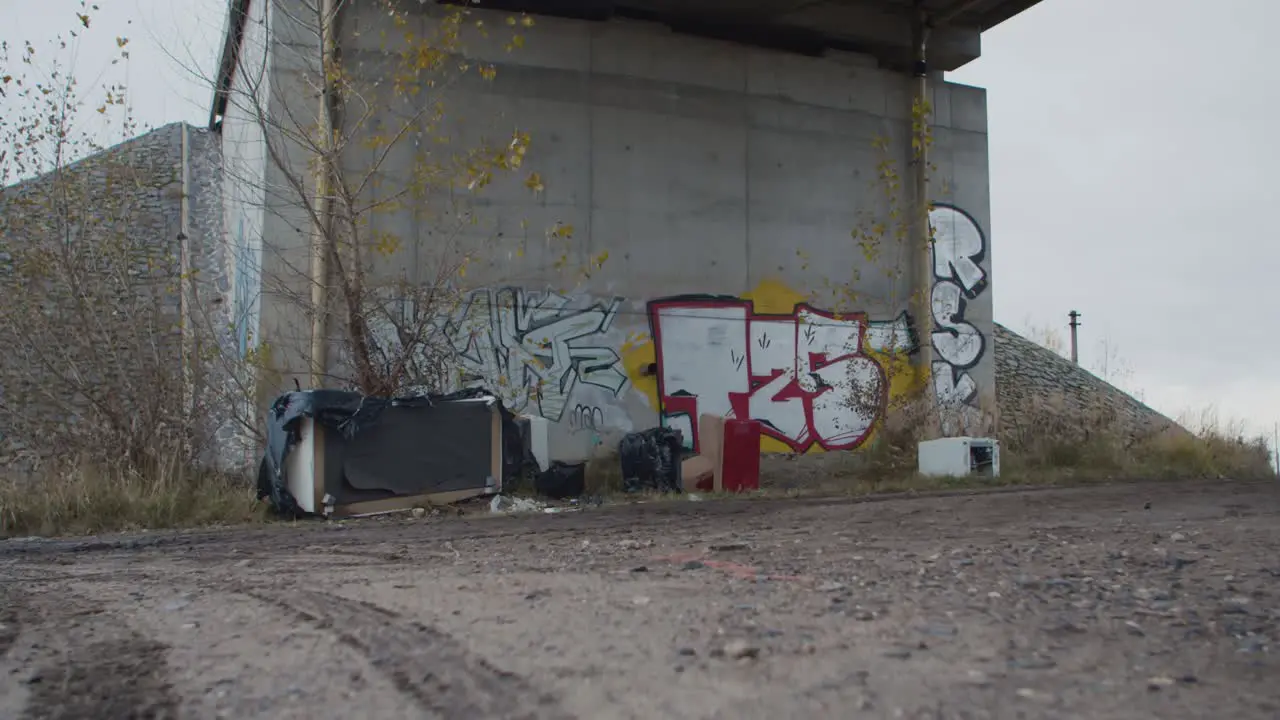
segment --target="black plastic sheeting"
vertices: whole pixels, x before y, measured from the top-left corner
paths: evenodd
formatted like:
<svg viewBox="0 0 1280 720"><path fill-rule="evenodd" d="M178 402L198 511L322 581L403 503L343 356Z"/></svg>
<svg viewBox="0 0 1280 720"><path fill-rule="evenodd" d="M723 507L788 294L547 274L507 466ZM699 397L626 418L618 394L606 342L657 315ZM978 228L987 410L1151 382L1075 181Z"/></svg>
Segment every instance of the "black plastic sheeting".
<svg viewBox="0 0 1280 720"><path fill-rule="evenodd" d="M683 493L681 470L683 437L680 431L664 427L658 427L647 430L628 434L621 439L619 446L624 492L633 493L647 491Z"/></svg>
<svg viewBox="0 0 1280 720"><path fill-rule="evenodd" d="M333 390L300 391L283 394L274 401L267 415L267 441L258 476L258 499L269 499L273 511L279 516L292 519L307 516L288 489L284 469L287 456L300 440L300 419L311 417L328 429L338 431L344 439L349 440L377 424L384 410L390 407L421 408L456 401L493 395L482 389L476 388L449 394L425 395L394 398L378 398L347 391ZM503 435L503 488L516 483L532 459L526 451L523 436L513 414L495 398L502 419Z"/></svg>
<svg viewBox="0 0 1280 720"><path fill-rule="evenodd" d="M569 464L558 461L553 461L550 467L535 478L534 488L536 493L541 496L557 500L580 497L585 493L585 463Z"/></svg>

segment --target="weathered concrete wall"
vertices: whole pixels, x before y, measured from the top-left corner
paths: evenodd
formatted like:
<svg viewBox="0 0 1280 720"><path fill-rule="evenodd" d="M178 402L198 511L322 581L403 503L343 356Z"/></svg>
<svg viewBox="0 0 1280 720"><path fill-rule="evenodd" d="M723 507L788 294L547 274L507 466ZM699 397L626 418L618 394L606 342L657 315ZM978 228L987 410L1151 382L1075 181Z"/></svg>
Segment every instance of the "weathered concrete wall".
<svg viewBox="0 0 1280 720"><path fill-rule="evenodd" d="M1144 438L1168 430L1181 430L1177 423L1078 365L996 323L993 336L997 395L1001 428L1005 433L1043 434L1045 422L1053 422L1055 427L1069 428L1080 432L1103 431L1133 438Z"/></svg>
<svg viewBox="0 0 1280 720"><path fill-rule="evenodd" d="M245 329L253 320L251 312L256 294L240 272L253 265L244 262L245 244L228 229L225 175L223 171L223 139L206 128L188 127L186 160L187 226L184 247L188 265L183 290L189 307L184 324L188 339L190 369L199 370L192 382L204 396L203 405L210 411L206 423L209 445L207 459L212 466L231 471L248 471L255 467L260 455L254 424L261 416L254 395L254 377L245 361Z"/></svg>
<svg viewBox="0 0 1280 720"><path fill-rule="evenodd" d="M497 68L492 82L473 74L441 93L423 86L422 102L442 101L447 109L442 126L421 132L386 169L377 192L392 193L407 181L413 149L444 135L460 148L526 131L534 140L523 167L542 176L546 191L533 194L523 183L526 173L500 179L476 197L458 196L428 219L415 210L378 216L375 229L399 238L405 248L384 265L383 277L421 283L434 276L432 249L450 241L481 259L466 274L475 291L470 313L448 325L466 382L504 388L516 407L532 408L555 422L553 444L566 459L615 434L663 423L690 429L697 413L734 411L766 422L769 450L856 449L894 389L885 367L905 349L905 333L888 334L904 320L908 294L908 253L890 232L873 258L850 235L887 216L891 206L876 178L883 158L875 146L881 137L905 187L910 126L910 80L856 56L804 57L680 35L646 24L537 18L523 49L508 52L500 35L468 37L468 54ZM942 205L934 214L938 237L933 277L937 396L949 403L990 405L996 388L991 353L990 247L985 93L981 89L935 82L931 196ZM387 71L386 46L403 32L371 4L353 5L343 24L343 56L372 77ZM852 409L844 399L850 384L863 384L882 398L875 407ZM426 33L439 9L427 2L409 31ZM567 240L547 241L546 229L568 226ZM346 164L357 170L369 157L353 151ZM503 15L478 13L492 27L502 27ZM609 259L586 276L581 271L607 253Z"/></svg>
<svg viewBox="0 0 1280 720"><path fill-rule="evenodd" d="M226 350L239 358L248 357L257 349L264 337L261 326L264 300L264 241L267 219L279 202L269 199L269 173L271 169L267 141L267 126L262 119L270 116L274 52L270 51L273 2L250 2L238 59L233 76L220 134L222 165L223 224L226 241L217 262L226 282L225 319L234 332L234 344ZM236 413L249 418L260 416L266 399L259 394L256 377L239 368L227 381L240 387L239 397L245 398Z"/></svg>

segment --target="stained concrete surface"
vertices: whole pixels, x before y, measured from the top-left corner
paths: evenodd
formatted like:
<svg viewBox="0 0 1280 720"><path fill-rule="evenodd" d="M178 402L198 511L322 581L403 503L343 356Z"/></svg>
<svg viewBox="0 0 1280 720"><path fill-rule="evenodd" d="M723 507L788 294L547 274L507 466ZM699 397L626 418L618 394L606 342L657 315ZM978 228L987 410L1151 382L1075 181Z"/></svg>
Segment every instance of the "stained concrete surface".
<svg viewBox="0 0 1280 720"><path fill-rule="evenodd" d="M1280 484L1213 483L1134 485L882 501L739 501L642 504L559 515L373 521L81 540L0 542L0 718L228 717L241 718L850 718L1272 718L1280 716L1280 664L1276 659L1280 595Z"/></svg>

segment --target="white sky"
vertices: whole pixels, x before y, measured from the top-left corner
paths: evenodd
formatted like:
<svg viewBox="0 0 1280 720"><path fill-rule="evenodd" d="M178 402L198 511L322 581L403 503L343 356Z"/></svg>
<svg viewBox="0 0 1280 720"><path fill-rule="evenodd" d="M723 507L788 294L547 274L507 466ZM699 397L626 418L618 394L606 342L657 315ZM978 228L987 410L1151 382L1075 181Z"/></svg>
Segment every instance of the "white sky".
<svg viewBox="0 0 1280 720"><path fill-rule="evenodd" d="M1266 208L1280 206L1280 135L1272 128L1280 106L1280 84L1268 76L1267 32L1280 26L1280 0L1045 0L983 36L983 57L949 78L988 89L992 207L991 239L996 320L1018 331L1055 327L1065 340L1068 310L1081 311L1080 362L1098 371L1107 355L1114 380L1170 416L1215 405L1222 418L1248 421L1254 431L1269 433L1280 415L1280 378L1266 369L1272 350L1280 351L1280 337L1260 330L1276 312L1268 286L1271 269L1280 268L1280 244ZM202 125L207 121L212 71L221 39L226 0L97 0L100 7L80 45L76 65L81 79L128 80L136 114L149 127L180 120ZM14 45L25 39L42 40L74 26L79 0L0 0L0 38ZM115 53L115 36L131 38L128 69L105 67Z"/></svg>

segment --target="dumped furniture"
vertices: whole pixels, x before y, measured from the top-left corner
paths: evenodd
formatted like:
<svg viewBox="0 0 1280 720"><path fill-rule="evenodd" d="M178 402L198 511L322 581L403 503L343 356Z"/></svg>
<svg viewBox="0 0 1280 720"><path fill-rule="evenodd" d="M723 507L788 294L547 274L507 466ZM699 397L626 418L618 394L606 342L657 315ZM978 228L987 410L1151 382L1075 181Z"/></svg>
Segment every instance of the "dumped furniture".
<svg viewBox="0 0 1280 720"><path fill-rule="evenodd" d="M441 504L497 493L542 470L522 429L530 427L506 410L498 398L480 389L444 395L426 395L398 398L378 398L345 391L317 390L285 393L274 402L267 417L267 446L259 469L258 495L269 500L276 514L290 518L318 515L348 516L405 510L423 504Z"/></svg>
<svg viewBox="0 0 1280 720"><path fill-rule="evenodd" d="M699 454L685 459L682 464L682 472L687 483L699 490L709 492L739 492L759 490L760 481L761 424L757 420L725 418L717 415L704 414L699 417L698 436Z"/></svg>

